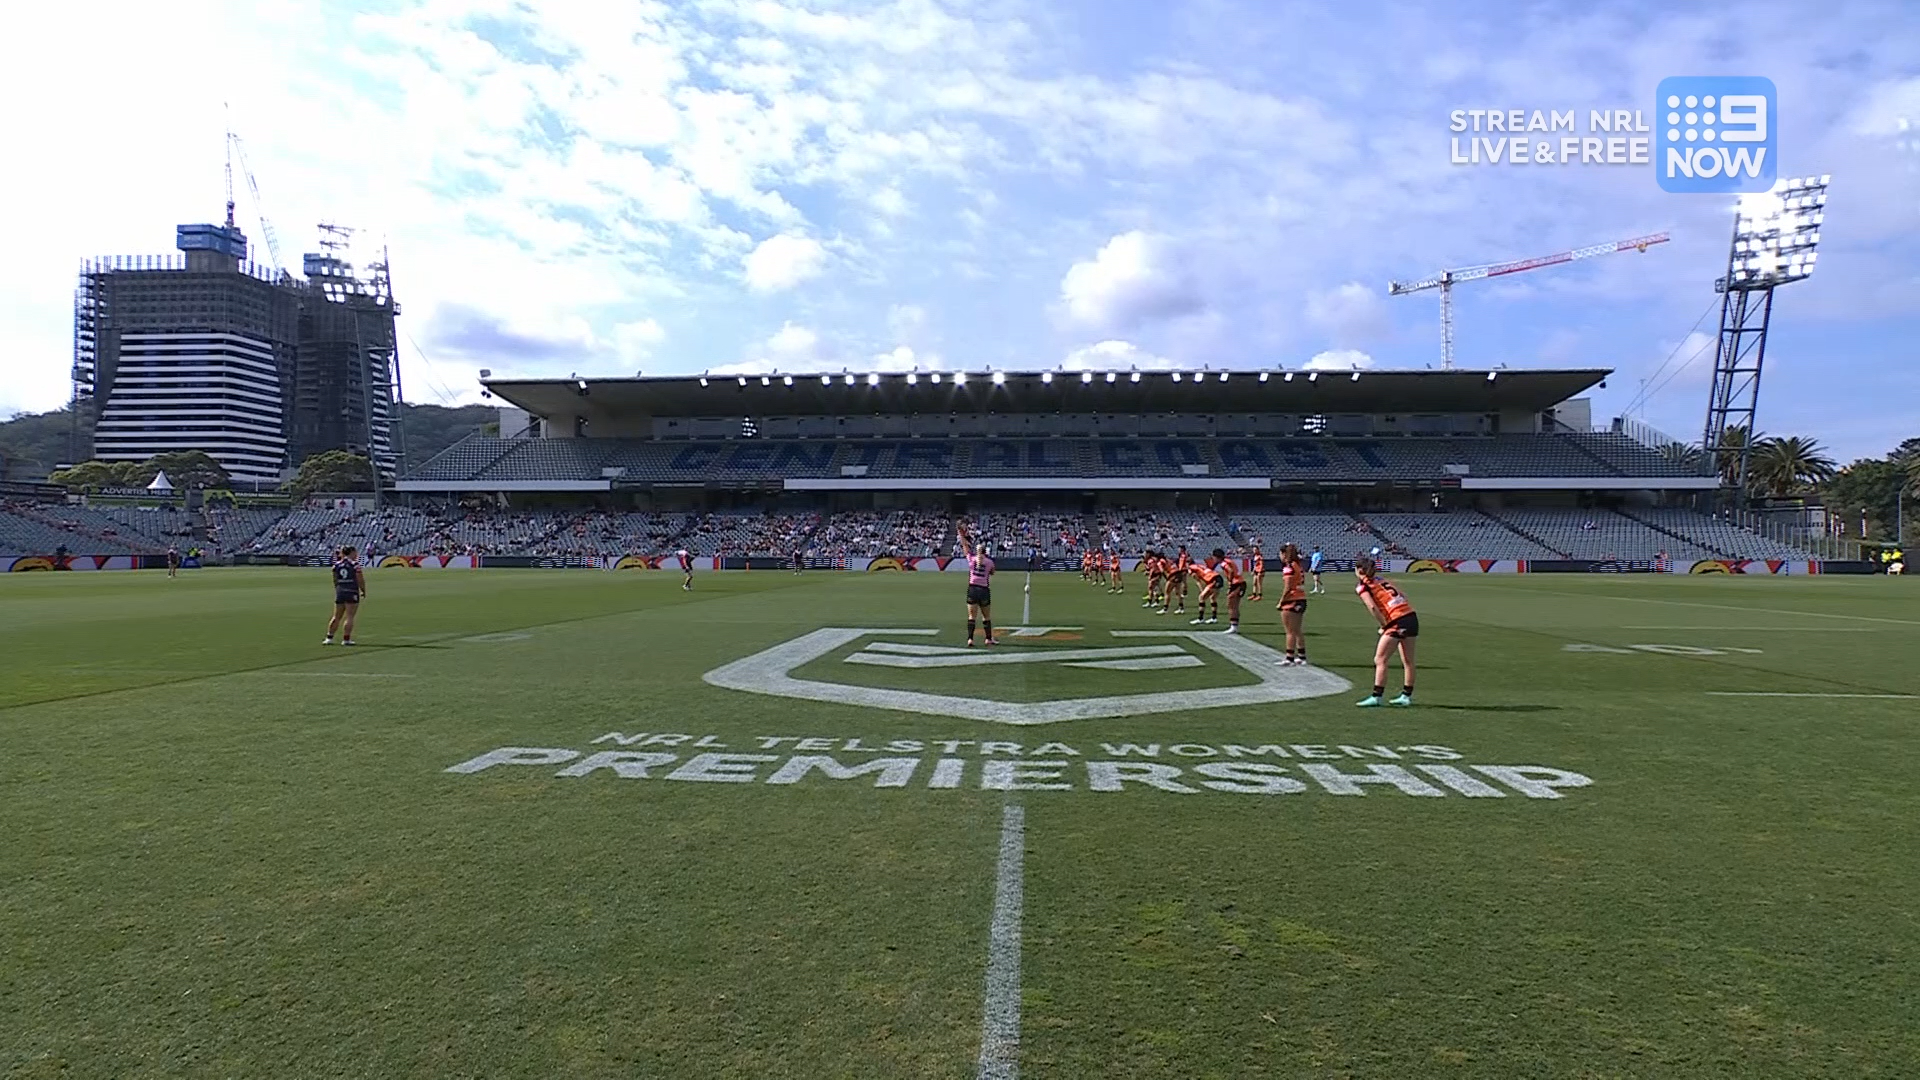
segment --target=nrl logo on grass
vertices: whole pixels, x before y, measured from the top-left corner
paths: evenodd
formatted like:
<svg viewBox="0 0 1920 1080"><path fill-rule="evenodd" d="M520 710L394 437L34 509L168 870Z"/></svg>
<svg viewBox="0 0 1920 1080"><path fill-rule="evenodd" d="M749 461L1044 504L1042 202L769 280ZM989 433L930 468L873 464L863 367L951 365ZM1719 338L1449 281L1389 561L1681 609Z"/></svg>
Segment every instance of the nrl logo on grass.
<svg viewBox="0 0 1920 1080"><path fill-rule="evenodd" d="M825 627L706 673L703 681L722 688L782 697L1027 726L1083 719L1117 717L1280 702L1343 693L1352 688L1346 679L1314 667L1279 666L1280 653L1244 636L1213 632L1113 630L1112 637L1132 640L1109 646L981 650L883 639L934 636L936 630ZM1037 664L1093 672L1150 672L1207 667L1206 652L1256 678L1251 685L1206 687L1041 701L1013 701L800 678L791 673L864 638L876 638L843 659L846 664L921 671L956 668L980 669L982 687L992 687L994 672ZM1009 638L1039 638L1071 627L1003 628Z"/></svg>

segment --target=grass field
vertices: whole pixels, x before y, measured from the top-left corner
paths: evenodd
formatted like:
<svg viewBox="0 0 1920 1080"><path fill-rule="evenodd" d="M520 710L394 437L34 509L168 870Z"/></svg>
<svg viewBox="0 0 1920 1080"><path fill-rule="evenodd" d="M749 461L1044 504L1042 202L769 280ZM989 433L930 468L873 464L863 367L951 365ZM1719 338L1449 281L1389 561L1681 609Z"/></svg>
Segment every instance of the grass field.
<svg viewBox="0 0 1920 1080"><path fill-rule="evenodd" d="M356 650L319 647L328 594L324 570L12 574L0 591L0 1077L970 1077L1013 1073L981 1058L984 1016L1023 1077L1916 1077L1920 1059L1920 587L1889 579L1426 575L1403 580L1424 624L1416 707L1363 710L1373 634L1343 578L1308 613L1315 672L1270 669L1280 630L1270 603L1251 606L1241 654L1189 637L1116 636L1112 631L1196 630L1056 574L1033 587L1036 632L973 664L960 653L960 579L950 574L708 574L683 593L676 573L373 571ZM1278 700L1018 724L940 714L955 699L1026 722L1076 700L1234 694ZM1019 625L1019 582L998 582L1000 625ZM732 664L720 682L759 679L782 697L702 681ZM938 630L820 637L824 627Z"/></svg>

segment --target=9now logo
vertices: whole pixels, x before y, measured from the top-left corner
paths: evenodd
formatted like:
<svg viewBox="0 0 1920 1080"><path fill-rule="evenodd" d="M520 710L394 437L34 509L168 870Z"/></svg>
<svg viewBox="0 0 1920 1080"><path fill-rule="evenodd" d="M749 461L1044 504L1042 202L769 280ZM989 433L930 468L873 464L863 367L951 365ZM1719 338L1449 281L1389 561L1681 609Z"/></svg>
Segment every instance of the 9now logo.
<svg viewBox="0 0 1920 1080"><path fill-rule="evenodd" d="M1777 103L1775 85L1765 77L1693 76L1665 78L1656 89L1654 161L1658 182L1665 191L1685 193L1762 193L1773 188L1777 170Z"/></svg>

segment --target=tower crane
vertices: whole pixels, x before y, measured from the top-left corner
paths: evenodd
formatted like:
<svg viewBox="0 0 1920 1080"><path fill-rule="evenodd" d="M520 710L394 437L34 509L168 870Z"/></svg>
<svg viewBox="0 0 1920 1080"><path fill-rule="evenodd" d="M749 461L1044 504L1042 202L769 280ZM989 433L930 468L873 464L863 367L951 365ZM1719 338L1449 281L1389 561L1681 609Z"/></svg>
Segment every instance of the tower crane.
<svg viewBox="0 0 1920 1080"><path fill-rule="evenodd" d="M258 186L245 155L244 145L229 123L226 133L227 155L225 170L227 205L226 227L235 228L234 213L235 208L233 166L234 158L238 156L243 176L249 189L271 263L276 273L284 276L287 272L280 258L276 235L265 213Z"/></svg>
<svg viewBox="0 0 1920 1080"><path fill-rule="evenodd" d="M1649 246L1666 242L1670 239L1669 234L1663 232L1625 240L1579 248L1550 255L1515 261L1444 270L1433 276L1413 282L1389 282L1389 295L1398 296L1439 288L1441 295L1442 368L1450 371L1453 367L1454 339L1452 305L1452 289L1455 284L1552 266L1590 257L1633 250L1644 253Z"/></svg>

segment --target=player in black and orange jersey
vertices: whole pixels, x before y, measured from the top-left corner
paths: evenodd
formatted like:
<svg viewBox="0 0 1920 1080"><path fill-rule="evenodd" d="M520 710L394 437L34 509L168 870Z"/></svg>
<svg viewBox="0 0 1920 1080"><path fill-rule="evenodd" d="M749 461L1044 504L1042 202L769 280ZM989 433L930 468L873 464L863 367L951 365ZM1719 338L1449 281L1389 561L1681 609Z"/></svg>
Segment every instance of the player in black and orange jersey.
<svg viewBox="0 0 1920 1080"><path fill-rule="evenodd" d="M1217 595L1223 588L1227 596L1229 625L1225 633L1237 633L1242 599L1247 591L1247 580L1237 562L1227 557L1223 549L1215 548L1211 558L1215 575L1214 581L1215 593L1214 609L1217 617L1218 605Z"/></svg>
<svg viewBox="0 0 1920 1080"><path fill-rule="evenodd" d="M1108 564L1110 579L1110 591L1115 594L1123 594L1125 590L1123 565L1119 551L1115 549L1109 553Z"/></svg>
<svg viewBox="0 0 1920 1080"><path fill-rule="evenodd" d="M1263 599L1266 562L1260 541L1256 541L1251 556L1251 591L1249 599L1256 601Z"/></svg>
<svg viewBox="0 0 1920 1080"><path fill-rule="evenodd" d="M331 576L334 588L334 613L328 625L322 645L333 645L336 629L342 633L341 645L354 646L353 634L358 607L366 593L366 582L354 546L345 546L337 552L331 567Z"/></svg>
<svg viewBox="0 0 1920 1080"><path fill-rule="evenodd" d="M1307 653L1303 626L1307 603L1307 586L1308 568L1296 545L1287 542L1280 549L1281 570L1283 594L1275 609L1281 613L1286 636L1284 657L1280 663L1284 665L1306 665Z"/></svg>
<svg viewBox="0 0 1920 1080"><path fill-rule="evenodd" d="M1160 613L1167 614L1168 606L1177 602L1178 606L1174 611L1175 614L1184 614L1184 605L1187 593L1187 579L1194 565L1186 546L1181 544L1169 570L1165 596Z"/></svg>
<svg viewBox="0 0 1920 1080"><path fill-rule="evenodd" d="M1377 565L1372 557L1362 556L1355 560L1356 592L1380 624L1381 629L1375 653L1375 681L1370 696L1356 703L1364 708L1382 704L1390 656L1397 648L1403 668L1403 690L1390 704L1400 706L1411 706L1415 673L1414 646L1419 630L1418 619L1411 603L1397 587L1377 577Z"/></svg>
<svg viewBox="0 0 1920 1080"><path fill-rule="evenodd" d="M1189 572L1193 579L1199 582L1200 587L1197 596L1196 617L1190 624L1216 623L1218 615L1218 594L1224 575L1213 559L1204 558L1191 566ZM1208 609L1211 602L1211 617Z"/></svg>
<svg viewBox="0 0 1920 1080"><path fill-rule="evenodd" d="M1139 566L1146 580L1146 591L1143 597L1143 607L1152 607L1156 601L1161 578L1161 570L1157 553L1149 548L1144 553Z"/></svg>

